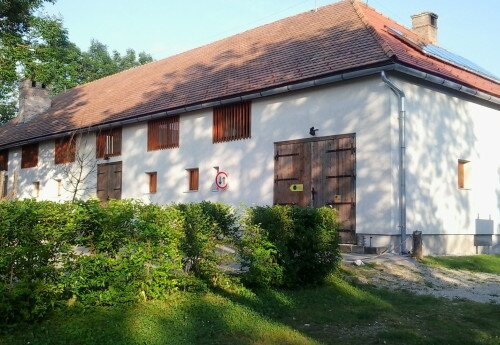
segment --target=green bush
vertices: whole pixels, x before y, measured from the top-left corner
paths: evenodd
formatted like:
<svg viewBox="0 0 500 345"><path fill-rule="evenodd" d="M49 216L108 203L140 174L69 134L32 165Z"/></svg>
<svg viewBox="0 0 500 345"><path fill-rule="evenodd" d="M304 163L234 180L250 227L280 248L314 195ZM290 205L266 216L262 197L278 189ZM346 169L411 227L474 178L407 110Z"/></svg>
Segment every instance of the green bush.
<svg viewBox="0 0 500 345"><path fill-rule="evenodd" d="M203 203L182 204L177 206L185 218L184 235L182 246L184 257L184 271L190 272L210 285L215 286L223 275L220 269L220 265L224 262L225 257L218 248L222 245L230 242L235 232L235 228L236 217L233 215L232 210L229 206L217 203L201 202Z"/></svg>
<svg viewBox="0 0 500 345"><path fill-rule="evenodd" d="M237 244L245 273L242 278L247 284L257 286L295 286L319 282L336 267L339 259L335 215L331 209L314 210L291 207L257 207L250 209L244 219L239 220L229 205L207 202L169 206L146 205L133 201L111 201L104 207L96 200L69 203L39 202L32 200L0 202L0 323L36 320L51 311L56 305L68 302L86 306L125 303L148 299L160 299L175 290L200 290L232 283L223 266L227 255L222 246ZM75 246L83 246L90 251L84 255L75 251Z"/></svg>
<svg viewBox="0 0 500 345"><path fill-rule="evenodd" d="M94 255L67 262L64 284L70 297L85 305L108 305L142 299L156 299L161 298L182 284L178 281L184 278L180 248L184 221L182 215L176 208L142 204L128 201L112 201L101 212L101 227L86 235L87 241L92 244L95 251Z"/></svg>
<svg viewBox="0 0 500 345"><path fill-rule="evenodd" d="M239 239L239 253L242 265L244 271L243 280L247 285L268 288L274 286L281 286L283 283L283 268L278 262L278 252L275 245L268 239L264 230L258 226L248 221L243 221L242 232Z"/></svg>
<svg viewBox="0 0 500 345"><path fill-rule="evenodd" d="M83 210L82 216L79 220L79 225L84 245L94 251L100 253L115 254L125 245L134 238L135 232L135 215L140 204L132 201L124 200L111 200L107 203L106 207L102 207L96 199L85 203L79 203Z"/></svg>
<svg viewBox="0 0 500 345"><path fill-rule="evenodd" d="M213 230L218 238L233 238L237 231L237 218L234 212L232 207L226 204L215 202L210 202L204 201L199 204L205 216L209 218L213 226Z"/></svg>
<svg viewBox="0 0 500 345"><path fill-rule="evenodd" d="M293 287L321 283L327 275L337 268L340 261L338 227L336 220L336 212L329 208L312 209L287 206L274 206L272 207L254 207L248 210L247 217L243 223L240 245L240 252L242 260L242 265L245 270L244 281L251 285L264 286L282 286Z"/></svg>
<svg viewBox="0 0 500 345"><path fill-rule="evenodd" d="M61 272L57 269L71 253L71 240L73 236L73 204L59 204L48 202L36 202L28 199L27 201L0 202L0 321L7 322L36 319L46 314L61 296L63 290L59 282Z"/></svg>

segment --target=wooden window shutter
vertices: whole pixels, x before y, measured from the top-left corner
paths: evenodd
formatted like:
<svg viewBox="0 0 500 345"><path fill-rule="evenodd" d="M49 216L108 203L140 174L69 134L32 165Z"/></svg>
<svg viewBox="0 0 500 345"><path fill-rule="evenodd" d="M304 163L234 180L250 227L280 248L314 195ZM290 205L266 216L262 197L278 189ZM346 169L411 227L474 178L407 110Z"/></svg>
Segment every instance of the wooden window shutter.
<svg viewBox="0 0 500 345"><path fill-rule="evenodd" d="M223 142L251 138L251 102L244 102L238 104L223 106L214 108L213 113L213 143Z"/></svg>
<svg viewBox="0 0 500 345"><path fill-rule="evenodd" d="M7 197L8 193L8 175L6 174L2 176L3 173L0 173L0 197Z"/></svg>
<svg viewBox="0 0 500 345"><path fill-rule="evenodd" d="M148 172L149 178L149 193L153 194L156 193L157 193L157 172L150 172L149 174Z"/></svg>
<svg viewBox="0 0 500 345"><path fill-rule="evenodd" d="M55 164L59 164L70 163L75 161L76 149L76 138L72 137L64 137L66 138L56 139L55 142Z"/></svg>
<svg viewBox="0 0 500 345"><path fill-rule="evenodd" d="M173 117L165 118L148 122L148 151L174 148L179 147L179 116L175 116Z"/></svg>
<svg viewBox="0 0 500 345"><path fill-rule="evenodd" d="M96 138L96 158L104 158L121 155L122 137L122 128L114 128L97 133Z"/></svg>
<svg viewBox="0 0 500 345"><path fill-rule="evenodd" d="M98 158L102 158L104 157L105 143L106 138L103 134L102 132L96 134L96 157Z"/></svg>
<svg viewBox="0 0 500 345"><path fill-rule="evenodd" d="M121 128L117 128L112 131L113 148L112 155L114 156L121 155L122 141L122 130Z"/></svg>
<svg viewBox="0 0 500 345"><path fill-rule="evenodd" d="M24 145L22 148L21 167L22 169L36 167L38 164L38 152L39 148L38 143L34 143L36 144Z"/></svg>
<svg viewBox="0 0 500 345"><path fill-rule="evenodd" d="M188 169L189 187L189 191L198 191L199 185L199 169L197 168L193 169Z"/></svg>
<svg viewBox="0 0 500 345"><path fill-rule="evenodd" d="M0 152L0 171L8 171L8 150L3 150L1 151Z"/></svg>
<svg viewBox="0 0 500 345"><path fill-rule="evenodd" d="M463 189L465 185L464 163L459 161L458 164L458 188Z"/></svg>
<svg viewBox="0 0 500 345"><path fill-rule="evenodd" d="M460 159L458 160L457 171L457 184L459 189L469 189L471 188L470 183L471 165L470 161Z"/></svg>

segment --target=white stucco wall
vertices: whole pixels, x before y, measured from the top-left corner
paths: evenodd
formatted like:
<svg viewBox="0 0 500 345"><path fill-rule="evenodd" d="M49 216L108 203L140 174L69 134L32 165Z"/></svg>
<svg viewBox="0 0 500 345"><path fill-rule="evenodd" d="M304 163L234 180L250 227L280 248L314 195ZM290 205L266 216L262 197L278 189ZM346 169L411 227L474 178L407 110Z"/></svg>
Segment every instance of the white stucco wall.
<svg viewBox="0 0 500 345"><path fill-rule="evenodd" d="M392 203L391 151L388 91L379 78L371 78L339 85L252 101L252 139L212 144L212 109L204 110L180 116L180 148L147 152L147 124L140 124L125 128L123 132L123 197L140 199L157 203L186 202L205 200L220 201L236 205L273 204L274 142L309 137L309 127L319 128L318 136L324 136L349 133L356 133L357 149L356 155L357 165L356 191L357 195L357 233L370 232L375 229L384 233L396 232L391 216ZM229 188L222 192L214 192L214 180L216 173L215 166L229 174ZM198 192L188 192L187 168L200 168L200 186ZM158 194L148 194L148 177L146 172L158 172Z"/></svg>
<svg viewBox="0 0 500 345"><path fill-rule="evenodd" d="M500 155L498 149L500 145L500 115L499 111L427 85L417 85L404 78L393 79L402 87L407 97L407 120L406 124L407 144L407 231L421 230L424 235L424 249L428 252L438 254L471 253L500 250ZM459 159L470 160L471 171L470 178L470 190L458 189L457 163ZM493 246L486 248L474 247L474 235L492 235ZM397 133L397 122L393 122L394 128L393 132ZM396 96L390 101L396 108ZM444 239L443 234L449 236Z"/></svg>
<svg viewBox="0 0 500 345"><path fill-rule="evenodd" d="M180 115L180 148L147 152L147 123L123 127L122 136L122 156L110 158L110 162L123 161L122 198L132 198L155 203L186 202L206 200L221 201L235 205L272 204L273 198L274 142L310 137L309 127L319 128L318 137L356 132L357 150L356 154L357 166L356 190L357 196L357 233L372 233L397 234L394 207L393 172L394 158L391 149L390 91L377 76L330 86L259 99L252 102L252 139L212 144L212 109ZM38 169L20 169L20 149L10 150L10 161L9 170L19 170L19 197L31 197L30 189L35 181L40 181L41 190L39 199L66 200L69 195L57 196L57 179L60 175L60 166L54 166L54 141L40 144L40 159ZM215 166L229 174L230 181L228 190L221 192L213 192L213 185L216 172ZM197 167L200 171L200 186L198 192L188 192L187 169ZM158 173L158 194L149 194L147 171ZM89 139L93 151L95 139ZM85 196L96 195L94 189Z"/></svg>
<svg viewBox="0 0 500 345"><path fill-rule="evenodd" d="M79 198L87 198L95 196L96 173L95 150L95 135L91 133L78 138L77 143L77 158L75 164L55 164L55 143L53 140L39 143L39 148L38 163L37 167L21 169L21 162L22 152L21 147L9 150L8 190L9 194L13 193L19 198L36 198L37 200L66 201L72 199L76 187ZM69 181L75 179L81 168L83 177L90 172L89 176L77 187ZM39 192L38 196L36 195L34 183L39 182ZM82 158L82 163L78 164L78 157Z"/></svg>
<svg viewBox="0 0 500 345"><path fill-rule="evenodd" d="M96 181L96 163L123 161L122 198L131 198L155 203L188 202L206 200L226 202L234 205L273 204L274 142L309 138L309 127L319 128L318 136L356 133L356 160L356 232L366 245L372 240L372 246L385 245L398 252L398 119L397 98L377 76L330 86L285 94L252 101L252 139L212 144L212 110L208 109L180 115L180 148L147 152L147 123L125 126L122 133L122 155L106 161L90 162L85 170L92 169L91 177L85 181L87 189L80 197L95 197ZM424 252L436 254L470 254L478 252L498 251L500 247L500 134L500 120L499 111L448 92L395 75L389 75L407 95L407 233L419 230L424 233ZM17 173L17 196L21 198L34 197L34 182L40 182L39 200L65 201L72 197L67 175L68 165L54 165L54 141L40 143L38 168L20 169L21 148L9 149L9 192L13 190ZM471 162L470 189L460 190L457 185L457 163L460 158ZM95 157L95 134L86 134L78 146L80 154ZM215 166L229 174L229 188L225 191L214 191ZM191 168L200 168L200 183L198 192L188 192L187 170ZM148 172L158 172L158 191L155 195L148 192ZM476 247L474 235L491 235L492 246ZM63 184L59 189L58 180Z"/></svg>

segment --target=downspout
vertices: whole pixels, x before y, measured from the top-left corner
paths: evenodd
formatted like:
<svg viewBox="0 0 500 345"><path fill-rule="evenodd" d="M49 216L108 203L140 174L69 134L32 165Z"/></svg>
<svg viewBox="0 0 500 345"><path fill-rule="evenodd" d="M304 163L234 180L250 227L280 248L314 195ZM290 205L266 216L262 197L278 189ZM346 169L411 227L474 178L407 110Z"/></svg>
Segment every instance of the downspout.
<svg viewBox="0 0 500 345"><path fill-rule="evenodd" d="M398 105L399 109L398 113L399 135L399 174L398 178L399 190L399 197L398 199L399 213L400 242L401 254L407 254L406 245L406 174L405 172L406 168L405 161L406 157L405 120L406 111L405 110L405 95L403 91L390 80L386 76L384 71L381 71L381 77L384 83L395 93L398 98Z"/></svg>

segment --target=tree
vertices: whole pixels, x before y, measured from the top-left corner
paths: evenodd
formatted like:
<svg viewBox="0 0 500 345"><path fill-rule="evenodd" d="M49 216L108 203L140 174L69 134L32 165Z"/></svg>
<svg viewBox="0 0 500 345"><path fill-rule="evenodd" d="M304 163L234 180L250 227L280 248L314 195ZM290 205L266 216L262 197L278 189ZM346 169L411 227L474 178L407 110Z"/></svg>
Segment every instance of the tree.
<svg viewBox="0 0 500 345"><path fill-rule="evenodd" d="M34 12L42 6L44 2L54 3L56 0L0 0L0 37L5 35L22 36L22 34L28 30L31 20L34 16Z"/></svg>
<svg viewBox="0 0 500 345"><path fill-rule="evenodd" d="M32 17L29 23L29 27L20 34L3 34L0 38L0 123L4 123L13 117L17 111L17 96L19 82L25 78L35 79L40 82L53 85L53 92L58 93L81 83L78 72L80 51L74 44L69 41L67 31L63 26L61 19L54 17Z"/></svg>
<svg viewBox="0 0 500 345"><path fill-rule="evenodd" d="M140 52L137 59L134 49L128 49L123 57L115 50L111 58L106 45L96 40L92 40L89 49L83 52L73 43L69 39L61 18L46 16L35 16L33 12L42 7L44 2L52 3L56 0L0 0L0 125L13 118L17 113L18 84L26 77L51 86L54 95L81 84L93 81L118 72L153 61L152 57L144 52Z"/></svg>
<svg viewBox="0 0 500 345"><path fill-rule="evenodd" d="M122 56L117 50L113 51L111 56L106 45L97 40L93 39L87 51L82 53L82 72L81 76L85 83L135 67L148 63L153 61L152 56L143 52L139 52L139 57L138 59L135 50L131 49L127 49L125 55Z"/></svg>
<svg viewBox="0 0 500 345"><path fill-rule="evenodd" d="M61 180L62 185L65 190L71 194L71 200L74 202L83 196L87 190L95 190L96 186L95 174L97 170L97 161L95 158L95 153L89 142L90 139L89 132L81 133L74 132L70 139L74 146L74 162L65 164L62 169L62 175L64 181Z"/></svg>

